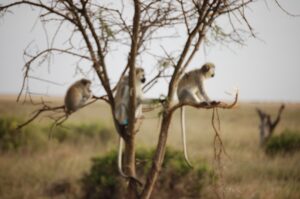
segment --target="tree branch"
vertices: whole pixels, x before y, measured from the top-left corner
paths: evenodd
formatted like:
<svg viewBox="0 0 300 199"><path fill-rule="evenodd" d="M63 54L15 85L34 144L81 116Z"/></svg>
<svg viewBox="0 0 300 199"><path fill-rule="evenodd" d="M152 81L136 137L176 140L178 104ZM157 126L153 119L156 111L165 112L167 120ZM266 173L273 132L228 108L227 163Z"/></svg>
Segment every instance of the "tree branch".
<svg viewBox="0 0 300 199"><path fill-rule="evenodd" d="M180 103L175 105L171 108L170 108L169 112L171 113L180 108L184 106L190 106L196 108L211 109L215 108L228 109L232 109L237 104L238 100L238 91L235 96L235 98L233 102L229 104L224 102L218 102L214 101L210 103L212 104L207 104L206 102L202 102L197 104L193 103Z"/></svg>
<svg viewBox="0 0 300 199"><path fill-rule="evenodd" d="M42 3L43 2L37 3L33 2L24 0L20 1L18 1L13 3L2 6L0 6L0 12L4 12L8 9L15 6L25 4L37 7L39 7L48 11L51 13L55 14L69 21L74 24L75 24L75 21L66 14L63 14L56 10L52 7L50 7Z"/></svg>
<svg viewBox="0 0 300 199"><path fill-rule="evenodd" d="M104 87L109 98L112 103L112 105L114 100L113 95L110 86L109 82L109 78L107 73L106 66L103 53L102 50L101 45L99 41L98 36L96 33L95 29L87 13L86 6L85 8L86 2L83 1L85 0L80 0L82 4L82 8L83 9L79 10L83 15L87 23L97 47L98 55L99 59L101 64L99 65L94 62L94 66L100 79L101 79L102 84ZM100 72L99 70L100 68Z"/></svg>

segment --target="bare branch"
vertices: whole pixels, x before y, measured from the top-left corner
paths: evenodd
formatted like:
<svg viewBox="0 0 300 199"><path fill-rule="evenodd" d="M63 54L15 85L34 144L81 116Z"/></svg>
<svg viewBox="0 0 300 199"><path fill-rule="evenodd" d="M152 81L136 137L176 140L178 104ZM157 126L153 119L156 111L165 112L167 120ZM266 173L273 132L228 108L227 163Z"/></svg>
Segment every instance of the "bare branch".
<svg viewBox="0 0 300 199"><path fill-rule="evenodd" d="M42 108L36 111L36 113L29 119L25 122L19 125L18 125L17 129L20 129L27 125L36 119L41 113L51 111L55 111L60 109L64 110L65 106L63 105L61 106L51 107L45 104L44 104Z"/></svg>
<svg viewBox="0 0 300 199"><path fill-rule="evenodd" d="M46 10L50 12L48 13L52 13L57 15L69 21L74 24L75 24L75 21L66 14L61 13L58 11L53 8L55 7L48 6L44 4L41 2L37 3L29 1L23 0L22 1L18 1L13 3L2 6L0 6L0 12L4 12L10 8L15 6L25 4L41 8Z"/></svg>
<svg viewBox="0 0 300 199"><path fill-rule="evenodd" d="M188 34L190 34L190 30L188 21L187 16L187 12L185 11L184 4L182 0L178 0L178 1L180 4L181 9L184 17L185 26Z"/></svg>
<svg viewBox="0 0 300 199"><path fill-rule="evenodd" d="M279 0L275 0L276 3L281 10L288 15L294 17L299 17L300 15L300 14L293 14L291 13L281 6L281 4L277 1Z"/></svg>
<svg viewBox="0 0 300 199"><path fill-rule="evenodd" d="M232 109L237 104L238 100L238 91L235 96L235 97L234 101L230 104L224 103L226 102L218 102L214 101L210 103L212 104L207 104L206 102L202 102L198 104L190 103L186 102L184 103L180 103L173 106L173 107L168 111L172 113L172 112L176 111L175 110L184 106L190 106L196 108L211 109L215 108L228 109Z"/></svg>
<svg viewBox="0 0 300 199"><path fill-rule="evenodd" d="M53 125L57 126L62 124L67 118L68 120L69 113L68 115L65 111L65 107L64 105L56 106L53 107L48 105L43 101L41 102L42 106L42 107L35 111L33 116L25 122L19 125L18 125L17 129L23 128L32 122L39 117L42 113L47 112L56 112L61 109L61 113L64 113L64 115L60 117L56 118L53 118L55 122L54 123ZM108 99L104 96L99 97L93 96L91 101L85 104L78 109L79 110L94 103L98 100L103 100L108 103L109 103ZM60 119L65 118L62 120Z"/></svg>
<svg viewBox="0 0 300 199"><path fill-rule="evenodd" d="M114 99L112 93L109 83L109 78L106 70L106 66L103 53L103 48L102 50L101 45L98 39L98 35L96 33L95 28L92 23L89 16L88 16L86 8L86 2L85 2L82 0L81 1L82 7L79 11L84 17L92 34L97 47L99 59L100 61L100 65L96 64L98 63L94 61L94 65L95 69L96 70L98 75L101 80L102 84L104 87L106 91L111 102L113 102Z"/></svg>

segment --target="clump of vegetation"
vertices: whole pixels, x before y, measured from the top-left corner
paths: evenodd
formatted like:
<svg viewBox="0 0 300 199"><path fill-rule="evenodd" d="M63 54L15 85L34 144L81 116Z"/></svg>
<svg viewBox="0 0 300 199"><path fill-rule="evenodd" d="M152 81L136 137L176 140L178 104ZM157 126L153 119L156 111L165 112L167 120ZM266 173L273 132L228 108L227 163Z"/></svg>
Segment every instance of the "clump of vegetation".
<svg viewBox="0 0 300 199"><path fill-rule="evenodd" d="M201 196L201 192L205 185L211 184L214 174L212 170L204 163L196 166L193 169L187 166L181 152L168 149L166 153L166 156L158 183L154 191L154 195L159 196L159 198L198 198ZM126 189L126 182L119 174L117 168L117 151L112 151L103 157L92 159L93 163L90 172L84 175L81 181L83 194L85 199L94 199L109 198L114 199L121 198L124 196ZM137 151L137 170L138 176L144 178L151 165L151 161L154 150L146 150L142 149Z"/></svg>
<svg viewBox="0 0 300 199"><path fill-rule="evenodd" d="M117 151L112 151L105 156L100 158L92 158L92 166L89 173L84 175L82 179L82 186L84 194L84 198L92 199L105 198L122 198L118 197L124 184L118 174L117 165Z"/></svg>
<svg viewBox="0 0 300 199"><path fill-rule="evenodd" d="M20 144L20 139L21 137L17 135L20 134L20 130L17 130L15 129L16 125L17 124L15 119L11 118L0 118L0 149L2 150L6 150L14 148L17 148Z"/></svg>
<svg viewBox="0 0 300 199"><path fill-rule="evenodd" d="M45 148L45 147L49 141L49 137L51 126L46 126L48 127L36 125L31 124L21 129L17 129L18 124L22 123L20 119L9 117L0 117L0 151L5 151L21 149L31 149L35 150ZM81 143L87 140L99 140L101 143L106 144L110 143L116 135L114 134L112 129L106 127L100 124L91 123L93 124L69 124L64 127L58 127L53 129L51 133L51 139L59 143L68 142L74 143L76 144Z"/></svg>
<svg viewBox="0 0 300 199"><path fill-rule="evenodd" d="M77 125L79 124L73 125L75 124L69 124L65 127L56 127L52 133L52 138L57 140L60 142L65 142L67 141L77 143L83 140L90 139L97 139L101 140L101 142L105 144L108 143L116 136L112 129L108 128L107 127L100 124L93 123L91 124L83 124ZM49 128L47 128L48 130L49 132Z"/></svg>
<svg viewBox="0 0 300 199"><path fill-rule="evenodd" d="M284 132L279 135L273 136L270 138L266 144L265 149L266 153L272 155L279 154L283 154L292 153L300 150L300 133L298 132L287 130L284 131Z"/></svg>
<svg viewBox="0 0 300 199"><path fill-rule="evenodd" d="M0 150L2 151L15 150L20 148L21 147L26 147L30 146L32 148L37 148L44 144L45 139L46 140L43 135L40 134L40 129L38 128L34 128L31 126L26 127L28 128L21 129L17 129L17 125L20 123L20 119L9 117L1 117L0 120Z"/></svg>

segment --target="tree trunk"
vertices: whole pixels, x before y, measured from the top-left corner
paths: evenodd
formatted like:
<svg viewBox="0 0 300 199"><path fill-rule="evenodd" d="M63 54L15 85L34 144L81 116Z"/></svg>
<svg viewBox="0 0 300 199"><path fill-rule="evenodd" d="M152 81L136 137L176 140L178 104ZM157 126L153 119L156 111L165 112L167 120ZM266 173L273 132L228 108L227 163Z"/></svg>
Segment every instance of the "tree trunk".
<svg viewBox="0 0 300 199"><path fill-rule="evenodd" d="M157 180L164 158L168 134L169 126L171 121L172 115L172 113L164 115L163 114L162 124L158 142L151 169L148 173L146 183L143 191L140 198L143 199L149 199L154 188L154 186Z"/></svg>
<svg viewBox="0 0 300 199"><path fill-rule="evenodd" d="M129 176L136 177L136 173L135 154L135 135L133 135L125 142L124 163L124 168L125 174ZM125 198L134 199L138 198L137 186L137 182L132 178L130 178L129 181L127 192L127 197Z"/></svg>
<svg viewBox="0 0 300 199"><path fill-rule="evenodd" d="M138 51L138 45L140 26L140 4L139 0L134 0L134 11L133 22L131 44L131 48L129 56L128 64L129 68L129 82L130 92L129 111L128 115L129 123L127 131L129 135L129 139L125 140L125 174L131 177L136 177L135 158L135 142L136 124L135 126L136 120L136 108L137 103L136 94L136 79L135 68L136 58ZM127 198L134 199L138 197L137 188L137 182L132 178L130 177L127 192Z"/></svg>
<svg viewBox="0 0 300 199"><path fill-rule="evenodd" d="M275 128L278 124L281 118L281 115L284 108L285 107L284 104L282 104L274 121L271 120L271 116L263 111L257 108L256 110L259 116L260 120L259 131L260 129L260 145L262 146L266 145L265 144L270 138L273 134Z"/></svg>

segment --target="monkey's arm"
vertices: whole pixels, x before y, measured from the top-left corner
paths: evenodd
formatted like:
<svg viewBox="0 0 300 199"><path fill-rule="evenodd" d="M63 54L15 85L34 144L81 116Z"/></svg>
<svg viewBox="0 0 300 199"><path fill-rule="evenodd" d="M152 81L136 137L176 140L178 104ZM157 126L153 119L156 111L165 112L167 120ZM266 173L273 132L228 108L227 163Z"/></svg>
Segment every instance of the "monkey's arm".
<svg viewBox="0 0 300 199"><path fill-rule="evenodd" d="M116 119L118 120L119 124L124 125L128 125L128 111L125 104L121 104L117 106L115 112Z"/></svg>
<svg viewBox="0 0 300 199"><path fill-rule="evenodd" d="M115 115L119 123L119 124L126 125L128 124L128 115L129 97L129 88L128 84L119 84L119 87L118 85L117 90L115 98ZM124 82L123 80L122 82Z"/></svg>
<svg viewBox="0 0 300 199"><path fill-rule="evenodd" d="M149 105L154 104L161 103L163 100L159 98L145 98L140 101L142 102L140 103Z"/></svg>
<svg viewBox="0 0 300 199"><path fill-rule="evenodd" d="M143 105L142 108L142 112L148 112L154 110L156 108L157 108L163 104L166 100L167 99L161 98L147 98L143 99L139 102Z"/></svg>
<svg viewBox="0 0 300 199"><path fill-rule="evenodd" d="M199 92L199 94L203 99L204 97L205 103L206 101L209 105L211 101L210 99L206 93L206 92L203 85L203 80L199 79L198 81L197 79L197 84Z"/></svg>

